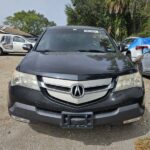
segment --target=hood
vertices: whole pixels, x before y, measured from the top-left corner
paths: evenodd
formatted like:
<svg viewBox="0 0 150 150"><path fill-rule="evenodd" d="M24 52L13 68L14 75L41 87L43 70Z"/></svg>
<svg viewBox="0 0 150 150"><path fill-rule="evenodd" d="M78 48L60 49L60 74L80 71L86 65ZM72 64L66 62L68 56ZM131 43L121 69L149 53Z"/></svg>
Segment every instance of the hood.
<svg viewBox="0 0 150 150"><path fill-rule="evenodd" d="M127 73L135 71L135 68L131 61L128 60L125 56L118 52L119 53L95 53L73 52L55 52L43 53L39 52L31 51L23 60L17 69L22 72L27 73L43 76L59 78L69 79L71 78L75 80L83 80L88 78L88 79L104 77L117 76L121 74L127 74Z"/></svg>

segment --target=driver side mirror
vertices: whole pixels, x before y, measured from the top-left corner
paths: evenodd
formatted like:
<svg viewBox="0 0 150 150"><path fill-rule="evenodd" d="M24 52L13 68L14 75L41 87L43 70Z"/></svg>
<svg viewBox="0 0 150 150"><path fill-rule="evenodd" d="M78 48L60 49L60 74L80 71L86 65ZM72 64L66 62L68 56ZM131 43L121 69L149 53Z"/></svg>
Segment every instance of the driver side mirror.
<svg viewBox="0 0 150 150"><path fill-rule="evenodd" d="M24 44L22 48L27 51L31 51L33 47L32 44Z"/></svg>

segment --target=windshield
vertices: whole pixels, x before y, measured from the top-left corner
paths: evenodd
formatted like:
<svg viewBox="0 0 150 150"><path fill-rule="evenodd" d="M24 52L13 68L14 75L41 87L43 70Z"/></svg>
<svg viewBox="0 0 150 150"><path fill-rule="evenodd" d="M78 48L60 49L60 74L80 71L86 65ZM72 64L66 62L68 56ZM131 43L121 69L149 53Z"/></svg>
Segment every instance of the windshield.
<svg viewBox="0 0 150 150"><path fill-rule="evenodd" d="M35 41L31 39L27 38L25 38L28 42L33 43L35 43Z"/></svg>
<svg viewBox="0 0 150 150"><path fill-rule="evenodd" d="M36 50L39 51L45 51L66 52L73 52L77 51L84 52L115 52L115 48L105 31L99 30L93 30L75 29L48 29L40 41L38 45Z"/></svg>

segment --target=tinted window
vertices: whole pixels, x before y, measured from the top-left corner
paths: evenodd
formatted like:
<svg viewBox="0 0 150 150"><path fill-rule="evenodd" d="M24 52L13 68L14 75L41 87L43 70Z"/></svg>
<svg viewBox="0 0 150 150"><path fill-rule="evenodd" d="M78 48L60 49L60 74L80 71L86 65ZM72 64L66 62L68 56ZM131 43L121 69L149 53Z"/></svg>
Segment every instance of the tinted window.
<svg viewBox="0 0 150 150"><path fill-rule="evenodd" d="M38 45L37 48L38 51L46 50L53 51L68 51L89 50L97 50L105 52L115 52L115 49L107 34L106 35L105 31L99 30L93 30L75 29L49 29L44 35Z"/></svg>
<svg viewBox="0 0 150 150"><path fill-rule="evenodd" d="M130 45L135 39L136 38L131 38L133 39L127 39L123 42L126 44Z"/></svg>
<svg viewBox="0 0 150 150"><path fill-rule="evenodd" d="M25 40L22 38L15 36L13 39L14 43L15 42L25 43Z"/></svg>

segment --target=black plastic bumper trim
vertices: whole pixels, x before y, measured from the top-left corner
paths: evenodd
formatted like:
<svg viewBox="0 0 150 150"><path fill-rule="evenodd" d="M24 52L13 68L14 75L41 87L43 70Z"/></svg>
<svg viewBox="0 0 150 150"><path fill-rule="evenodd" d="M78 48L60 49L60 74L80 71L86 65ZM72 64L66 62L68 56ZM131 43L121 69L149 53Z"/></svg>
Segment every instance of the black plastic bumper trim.
<svg viewBox="0 0 150 150"><path fill-rule="evenodd" d="M20 103L16 102L9 110L10 115L26 119L33 121L37 121L49 123L57 125L61 125L62 114L53 112L40 110L33 106L27 105ZM144 108L142 107L138 104L132 104L134 105L130 105L122 107L121 107L111 112L105 113L96 114L92 117L94 117L94 125L105 124L115 124L120 123L126 120L131 119L142 116L144 113Z"/></svg>

